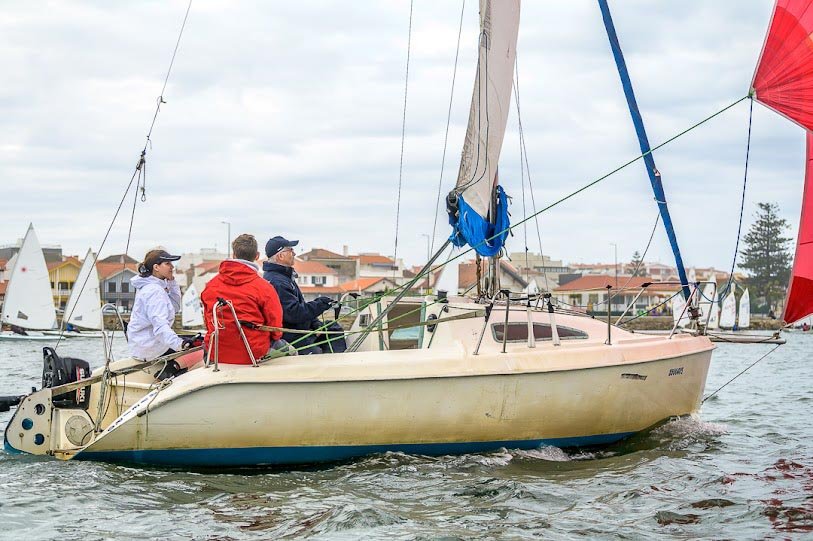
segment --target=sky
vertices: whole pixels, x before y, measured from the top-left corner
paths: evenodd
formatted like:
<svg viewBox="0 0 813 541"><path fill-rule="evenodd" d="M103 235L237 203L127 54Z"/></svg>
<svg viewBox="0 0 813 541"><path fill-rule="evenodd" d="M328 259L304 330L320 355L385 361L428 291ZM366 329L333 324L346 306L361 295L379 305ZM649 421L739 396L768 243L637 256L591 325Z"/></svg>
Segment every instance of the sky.
<svg viewBox="0 0 813 541"><path fill-rule="evenodd" d="M300 240L300 247L394 254L398 214L398 256L414 266L425 262L429 245L439 246L450 232L442 207L435 227L438 187L444 196L456 181L476 66L478 22L477 2L414 0L411 25L409 1L364 1L238 2L194 0L147 152L146 201L136 201L129 253L137 257L157 245L181 254L205 247L224 250L228 234L253 233L261 243L275 234ZM60 244L67 255L98 250L132 175L147 134L187 5L187 0L133 2L13 2L0 10L0 187L0 245L16 242L32 221L42 244ZM595 0L566 2L526 1L522 7L517 61L520 115L512 108L500 163L500 180L511 198L514 223L641 154ZM771 0L734 2L628 0L610 2L615 24L653 147L747 95L773 5ZM729 269L735 252L750 110L746 100L655 153L686 265ZM643 164L638 162L539 216L540 235L533 224L515 229L508 250L540 252L572 264L631 260L634 251L644 252L658 213ZM795 239L803 188L804 135L802 129L755 103L742 235L753 221L757 202L776 202ZM100 255L120 253L126 248L134 197L130 191ZM670 263L674 261L662 226L658 228L645 259ZM528 174L521 174L517 118L521 119L528 152ZM452 88L462 10L459 58Z"/></svg>

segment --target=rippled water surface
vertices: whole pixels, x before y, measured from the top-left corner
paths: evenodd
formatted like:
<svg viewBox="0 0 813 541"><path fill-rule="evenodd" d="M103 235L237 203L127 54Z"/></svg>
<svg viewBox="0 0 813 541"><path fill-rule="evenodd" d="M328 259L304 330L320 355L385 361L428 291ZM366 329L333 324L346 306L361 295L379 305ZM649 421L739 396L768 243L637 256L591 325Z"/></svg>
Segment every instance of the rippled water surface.
<svg viewBox="0 0 813 541"><path fill-rule="evenodd" d="M788 342L706 403L698 418L675 420L623 443L599 450L566 452L556 447L436 458L388 453L349 463L297 470L189 471L43 459L0 452L0 539L271 539L309 537L328 539L532 539L615 538L713 539L813 538L813 335L789 335ZM40 344L0 343L0 394L15 394L39 384L41 365ZM714 355L706 391L708 395L774 346L720 344ZM101 342L75 339L59 347L62 354L83 357L99 365ZM0 413L0 425L5 426L12 413Z"/></svg>

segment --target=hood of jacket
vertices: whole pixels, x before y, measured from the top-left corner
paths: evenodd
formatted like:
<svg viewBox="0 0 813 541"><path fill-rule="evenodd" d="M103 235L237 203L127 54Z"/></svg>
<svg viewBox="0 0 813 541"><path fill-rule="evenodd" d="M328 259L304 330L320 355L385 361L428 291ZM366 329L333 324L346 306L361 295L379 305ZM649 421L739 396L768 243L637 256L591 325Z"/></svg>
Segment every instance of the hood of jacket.
<svg viewBox="0 0 813 541"><path fill-rule="evenodd" d="M140 277L142 276L136 276L132 278L131 277L130 282L131 286L137 290L141 289L147 285L152 283L157 285L164 289L165 289L167 285L167 281L163 279L158 278L154 276Z"/></svg>
<svg viewBox="0 0 813 541"><path fill-rule="evenodd" d="M223 261L219 267L219 273L224 283L231 285L241 285L249 282L255 279L260 278L258 274L258 269L253 263L246 261L233 259Z"/></svg>

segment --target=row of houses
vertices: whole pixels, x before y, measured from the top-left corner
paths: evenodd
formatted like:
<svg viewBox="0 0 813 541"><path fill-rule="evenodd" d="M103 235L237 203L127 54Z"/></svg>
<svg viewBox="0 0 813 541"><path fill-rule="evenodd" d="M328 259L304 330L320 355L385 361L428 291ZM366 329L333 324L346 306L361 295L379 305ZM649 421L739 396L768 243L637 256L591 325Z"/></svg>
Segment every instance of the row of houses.
<svg viewBox="0 0 813 541"><path fill-rule="evenodd" d="M587 311L605 311L607 302L606 285L612 286L610 297L611 311L621 311L633 298L636 290L645 282L678 282L675 267L651 262L615 264L567 264L544 255L520 252L499 260L501 285L513 291L550 291L559 302ZM350 292L365 296L379 294L403 286L417 275L421 267L406 267L402 260L375 253L350 254L345 245L340 253L321 248L314 248L299 255L294 262L298 284L307 300L322 296L338 297ZM130 279L137 274L137 260L125 254L117 254L99 260L96 265L99 275L103 302L115 304L123 311L130 311L136 293L130 285ZM211 249L203 249L197 252L184 254L176 264L176 279L183 290L193 283L199 292L217 274L220 263L228 256ZM77 256L61 256L61 250L49 246L46 258L56 308L64 308L82 265ZM654 284L636 302L636 309L644 309L660 303L675 294L676 284ZM477 264L473 260L461 263L458 268L457 291L464 292L474 289L478 277ZM728 279L728 273L710 268L691 268L690 280L714 280L721 284ZM413 289L418 295L434 290L443 271L438 271L415 283ZM0 258L0 301L5 292L8 260ZM480 273L485 273L485 261L481 261ZM636 271L644 276L631 276Z"/></svg>

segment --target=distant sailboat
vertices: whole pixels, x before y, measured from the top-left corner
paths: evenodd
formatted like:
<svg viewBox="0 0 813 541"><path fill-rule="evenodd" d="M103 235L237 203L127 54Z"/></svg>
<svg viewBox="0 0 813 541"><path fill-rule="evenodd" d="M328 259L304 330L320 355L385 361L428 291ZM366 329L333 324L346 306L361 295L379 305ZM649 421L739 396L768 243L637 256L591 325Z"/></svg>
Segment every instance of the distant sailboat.
<svg viewBox="0 0 813 541"><path fill-rule="evenodd" d="M48 271L41 247L34 231L33 225L30 224L18 253L9 279L0 320L3 324L36 331L56 328L56 315ZM54 339L37 332L23 334L11 331L0 332L0 340L52 340Z"/></svg>
<svg viewBox="0 0 813 541"><path fill-rule="evenodd" d="M90 329L90 332L69 331L63 330L63 336L92 338L103 336L101 332L104 328L101 304L100 285L98 274L95 264L96 260L95 254L89 249L84 260L83 264L65 307L64 313L65 323L81 329Z"/></svg>
<svg viewBox="0 0 813 541"><path fill-rule="evenodd" d="M203 309L198 291L194 284L190 284L182 298L182 326L188 328L199 327L203 327Z"/></svg>
<svg viewBox="0 0 813 541"><path fill-rule="evenodd" d="M746 329L750 327L750 298L748 290L746 288L740 299L739 304L738 327L740 329Z"/></svg>
<svg viewBox="0 0 813 541"><path fill-rule="evenodd" d="M722 306L719 323L719 327L730 329L734 327L736 322L736 313L737 305L735 295L736 286L732 281L730 291L723 301Z"/></svg>
<svg viewBox="0 0 813 541"><path fill-rule="evenodd" d="M707 321L706 325L706 329L710 330L719 329L719 311L718 304L716 301L716 288L714 284L710 283L703 288L703 295L700 304L703 321Z"/></svg>
<svg viewBox="0 0 813 541"><path fill-rule="evenodd" d="M691 319L687 308L685 310L686 302L681 295L675 295L672 299L671 306L674 324L679 327L685 327L689 324Z"/></svg>

